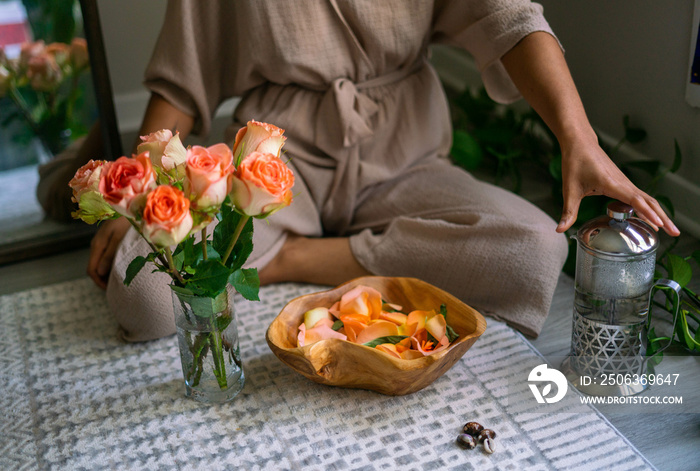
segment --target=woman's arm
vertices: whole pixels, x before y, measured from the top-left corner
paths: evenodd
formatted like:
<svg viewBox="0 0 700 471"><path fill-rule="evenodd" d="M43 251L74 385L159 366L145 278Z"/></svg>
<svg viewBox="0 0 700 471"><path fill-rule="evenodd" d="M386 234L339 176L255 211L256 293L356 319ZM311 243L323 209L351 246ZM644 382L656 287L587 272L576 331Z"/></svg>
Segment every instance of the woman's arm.
<svg viewBox="0 0 700 471"><path fill-rule="evenodd" d="M130 226L126 217L103 222L91 241L90 254L88 262L87 273L99 287L106 288L113 261L118 247ZM191 131L194 123L194 118L181 111L157 94L152 94L139 132L139 136L163 129L169 129L179 132L181 140L185 139ZM140 140L138 138L132 150L135 151Z"/></svg>
<svg viewBox="0 0 700 471"><path fill-rule="evenodd" d="M633 206L638 215L658 228L662 227L669 235L678 236L679 231L660 206L656 200L636 187L617 167L599 146L597 137L590 124L559 45L555 38L544 32L536 32L527 36L502 57L502 62L519 91L543 119L557 137L562 151L562 164L564 207L557 231L564 232L575 222L581 199L590 195L605 195Z"/></svg>

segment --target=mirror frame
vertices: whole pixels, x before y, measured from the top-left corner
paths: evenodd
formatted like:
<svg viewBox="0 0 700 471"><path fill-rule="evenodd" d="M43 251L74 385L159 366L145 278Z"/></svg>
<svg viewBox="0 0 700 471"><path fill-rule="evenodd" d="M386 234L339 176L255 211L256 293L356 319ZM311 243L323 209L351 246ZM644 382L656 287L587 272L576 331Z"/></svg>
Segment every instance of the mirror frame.
<svg viewBox="0 0 700 471"><path fill-rule="evenodd" d="M98 8L97 0L79 0L83 22L83 27L88 47L92 78L101 130L104 152L104 159L109 160L115 160L122 155L122 147L114 103L111 83ZM87 247L96 231L96 227L76 222L75 226L68 230L52 234L30 237L0 246L0 265L6 265L40 257Z"/></svg>

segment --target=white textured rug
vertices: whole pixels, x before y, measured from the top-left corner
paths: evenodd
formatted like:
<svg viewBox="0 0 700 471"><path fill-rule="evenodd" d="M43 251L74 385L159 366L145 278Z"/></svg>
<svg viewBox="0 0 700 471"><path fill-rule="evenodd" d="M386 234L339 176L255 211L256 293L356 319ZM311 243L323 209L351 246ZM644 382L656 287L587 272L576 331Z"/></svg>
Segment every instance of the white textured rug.
<svg viewBox="0 0 700 471"><path fill-rule="evenodd" d="M490 319L486 332L454 367L426 389L408 396L390 397L367 391L320 386L291 371L271 353L264 339L265 329L289 299L319 289L315 287L290 284L262 288L260 304L239 300L237 307L246 384L238 398L225 406L206 406L185 398L175 337L130 346L116 341L116 324L108 314L103 293L85 279L0 297L0 469L231 470L415 470L478 469L521 470L580 469L641 470L654 468L599 414L590 407L573 413L557 407L545 414L522 405L535 400L521 379L542 360L529 344L509 327ZM454 443L463 423L474 419L497 432L497 453L488 456L481 449L463 450Z"/></svg>

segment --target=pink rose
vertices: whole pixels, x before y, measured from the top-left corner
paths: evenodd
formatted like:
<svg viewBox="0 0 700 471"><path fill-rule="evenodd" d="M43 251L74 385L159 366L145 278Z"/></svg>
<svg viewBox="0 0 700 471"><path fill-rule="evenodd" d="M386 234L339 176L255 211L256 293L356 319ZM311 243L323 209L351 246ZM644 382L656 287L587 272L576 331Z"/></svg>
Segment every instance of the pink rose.
<svg viewBox="0 0 700 471"><path fill-rule="evenodd" d="M76 37L71 41L70 50L70 59L72 66L75 70L79 71L89 66L89 56L88 52L87 43L85 39Z"/></svg>
<svg viewBox="0 0 700 471"><path fill-rule="evenodd" d="M24 43L21 46L20 57L19 55L18 66L19 70L26 70L28 66L30 59L43 54L45 49L45 44L43 40L40 41Z"/></svg>
<svg viewBox="0 0 700 471"><path fill-rule="evenodd" d="M185 162L187 158L187 151L180 140L179 133L174 134L168 129L164 129L145 136L141 136L142 143L137 146L137 153L149 152L149 156L153 165L162 169L167 172L172 176L178 179L184 177L184 173Z"/></svg>
<svg viewBox="0 0 700 471"><path fill-rule="evenodd" d="M69 183L69 185L73 191L72 202L79 202L80 196L89 191L99 191L99 187L100 177L105 161L98 161L90 160L87 164L83 165L75 174Z"/></svg>
<svg viewBox="0 0 700 471"><path fill-rule="evenodd" d="M97 161L91 160L79 169L69 183L73 191L72 201L78 203L79 209L73 213L74 217L82 219L86 223L91 224L105 219L109 219L113 217L115 213L111 207L104 199L99 190L100 177L104 167L105 161Z"/></svg>
<svg viewBox="0 0 700 471"><path fill-rule="evenodd" d="M217 144L210 147L194 146L187 150L186 173L187 177L184 183L186 193L193 202L193 206L198 209L210 208L221 204L231 189L231 176L234 170L232 152L226 144Z"/></svg>
<svg viewBox="0 0 700 471"><path fill-rule="evenodd" d="M59 67L63 68L63 67L67 66L70 59L70 46L66 44L57 42L56 43L52 43L46 46L45 53L53 57Z"/></svg>
<svg viewBox="0 0 700 471"><path fill-rule="evenodd" d="M143 212L143 225L142 229L144 236L156 246L163 247L174 245L179 243L187 237L193 225L193 220L189 210L191 202L185 196L183 192L176 188L168 185L161 185L147 195L146 202Z"/></svg>
<svg viewBox="0 0 700 471"><path fill-rule="evenodd" d="M294 182L294 174L280 158L270 153L253 152L244 159L234 174L232 191L230 197L238 212L253 217L263 218L292 203L292 189Z"/></svg>
<svg viewBox="0 0 700 471"><path fill-rule="evenodd" d="M147 153L142 153L131 158L121 157L113 162L106 162L100 178L99 191L107 202L120 214L132 218L139 212L145 202L146 194L156 186L154 173Z"/></svg>
<svg viewBox="0 0 700 471"><path fill-rule="evenodd" d="M54 90L58 87L63 79L63 74L53 55L47 54L42 54L30 58L28 64L27 76L33 89L46 92Z"/></svg>
<svg viewBox="0 0 700 471"><path fill-rule="evenodd" d="M240 129L237 133L233 149L236 165L240 165L240 162L253 152L269 153L279 157L281 149L286 139L283 135L284 130L273 125L252 120L248 122L246 127Z"/></svg>

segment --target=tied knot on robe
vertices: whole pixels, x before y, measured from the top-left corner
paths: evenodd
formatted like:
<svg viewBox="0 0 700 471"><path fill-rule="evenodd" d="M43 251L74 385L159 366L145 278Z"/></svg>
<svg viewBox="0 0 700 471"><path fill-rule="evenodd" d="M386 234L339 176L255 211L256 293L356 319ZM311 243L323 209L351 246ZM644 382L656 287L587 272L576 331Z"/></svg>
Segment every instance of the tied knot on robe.
<svg viewBox="0 0 700 471"><path fill-rule="evenodd" d="M373 135L371 118L378 113L379 107L373 100L359 90L355 83L346 78L339 78L333 81L321 100L318 111L316 123L316 143L319 148L329 153L340 148L352 147L361 140Z"/></svg>

